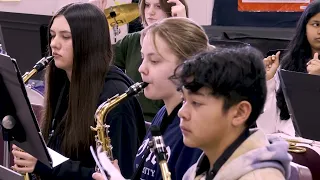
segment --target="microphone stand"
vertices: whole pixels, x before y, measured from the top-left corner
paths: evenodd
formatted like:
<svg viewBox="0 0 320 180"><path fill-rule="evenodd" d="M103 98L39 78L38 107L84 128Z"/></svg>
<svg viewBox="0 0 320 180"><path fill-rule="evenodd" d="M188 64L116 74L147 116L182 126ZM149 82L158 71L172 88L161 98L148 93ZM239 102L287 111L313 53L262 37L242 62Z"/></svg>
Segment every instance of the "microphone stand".
<svg viewBox="0 0 320 180"><path fill-rule="evenodd" d="M116 12L112 9L112 6L111 8L110 17L114 19L115 24L113 24L111 25L113 30L114 36L114 43L118 42L117 41L117 37L121 32L119 28L119 26L118 22L116 18L117 16Z"/></svg>

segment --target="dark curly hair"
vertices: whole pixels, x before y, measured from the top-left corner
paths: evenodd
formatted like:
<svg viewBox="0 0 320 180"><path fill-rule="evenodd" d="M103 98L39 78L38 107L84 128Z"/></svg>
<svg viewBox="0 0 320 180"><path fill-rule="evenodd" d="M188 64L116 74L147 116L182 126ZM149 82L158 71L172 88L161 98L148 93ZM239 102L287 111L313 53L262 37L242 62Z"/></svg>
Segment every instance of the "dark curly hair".
<svg viewBox="0 0 320 180"><path fill-rule="evenodd" d="M266 98L267 89L266 88L266 84L265 69L262 61L263 57L260 51L250 46L246 46L242 47L224 48L219 48L201 53L177 67L174 74L171 78L177 85L180 90L182 86L192 92L197 92L201 87L206 87L212 90L212 95L219 98L223 98L224 102L223 110L226 111L231 107L242 101L248 101L252 107L252 111L246 123L247 126L254 124L256 120L262 112Z"/></svg>

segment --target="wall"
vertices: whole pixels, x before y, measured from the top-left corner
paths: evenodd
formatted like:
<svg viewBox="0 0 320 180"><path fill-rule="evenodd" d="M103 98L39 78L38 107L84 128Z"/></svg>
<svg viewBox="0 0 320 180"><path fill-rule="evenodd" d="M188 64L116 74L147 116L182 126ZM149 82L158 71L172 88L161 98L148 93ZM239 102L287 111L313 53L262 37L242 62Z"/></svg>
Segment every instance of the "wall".
<svg viewBox="0 0 320 180"><path fill-rule="evenodd" d="M22 0L19 2L0 2L0 11L7 12L12 12L29 14L46 15L52 15L58 9L64 5L73 2L87 2L87 0ZM211 20L213 4L213 0L187 0L189 6L190 14L190 18L202 25L211 25ZM131 2L130 0L118 0L119 2L126 3ZM114 0L108 0L108 5L114 4Z"/></svg>
<svg viewBox="0 0 320 180"><path fill-rule="evenodd" d="M89 0L22 0L18 2L0 2L0 12L10 12L27 14L51 16L59 9L63 6L69 3L74 2L86 2ZM187 0L189 7L189 12L190 18L201 25L211 25L211 20L213 4L214 0ZM115 37L114 35L114 31L110 29L110 33L112 44L116 43L117 41L121 39L127 34L128 30L127 25L119 27L121 33ZM107 0L107 7L113 6L117 4L128 3L132 0Z"/></svg>
<svg viewBox="0 0 320 180"><path fill-rule="evenodd" d="M67 4L71 2L81 1L85 2L82 0L22 0L18 2L1 2L0 0L0 11L7 12L11 12L27 14L46 15L51 15L62 5Z"/></svg>
<svg viewBox="0 0 320 180"><path fill-rule="evenodd" d="M7 50L10 56L17 59L22 74L30 69L43 56L47 46L46 35L46 29L44 28L54 13L63 6L72 2L86 2L89 0L22 0L19 2L0 2L0 22L1 23ZM189 4L190 18L202 25L211 25L211 17L213 4L213 0L187 0L188 4ZM128 3L132 0L108 0L108 7L113 6L117 3ZM120 26L121 34L117 36L116 40L120 39L128 33L127 26ZM113 32L112 29L110 32L112 43L115 43Z"/></svg>
<svg viewBox="0 0 320 180"><path fill-rule="evenodd" d="M211 25L212 13L213 8L214 4L214 0L187 0L187 1L189 8L190 14L189 14L191 19L193 19L193 20L201 25Z"/></svg>

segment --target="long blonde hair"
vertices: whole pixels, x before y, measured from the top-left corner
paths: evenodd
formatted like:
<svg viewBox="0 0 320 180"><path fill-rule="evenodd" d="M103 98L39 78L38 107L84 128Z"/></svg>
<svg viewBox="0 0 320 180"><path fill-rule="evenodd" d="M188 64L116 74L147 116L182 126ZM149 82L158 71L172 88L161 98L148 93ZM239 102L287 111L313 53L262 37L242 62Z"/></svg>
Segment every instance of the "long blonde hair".
<svg viewBox="0 0 320 180"><path fill-rule="evenodd" d="M171 17L155 23L149 26L142 31L141 38L141 45L143 40L147 33L151 33L153 40L153 44L158 52L157 46L155 42L156 36L158 36L164 40L168 45L174 54L179 60L184 61L196 54L203 51L214 48L214 47L209 44L208 38L203 28L199 25L193 21L187 18L179 17Z"/></svg>

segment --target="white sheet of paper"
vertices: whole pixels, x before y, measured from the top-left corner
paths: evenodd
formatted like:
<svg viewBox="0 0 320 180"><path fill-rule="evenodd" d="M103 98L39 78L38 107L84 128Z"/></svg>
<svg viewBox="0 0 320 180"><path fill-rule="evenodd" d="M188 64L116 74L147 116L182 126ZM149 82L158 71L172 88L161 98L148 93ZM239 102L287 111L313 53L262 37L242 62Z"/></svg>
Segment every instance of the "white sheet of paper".
<svg viewBox="0 0 320 180"><path fill-rule="evenodd" d="M96 155L94 148L91 146L90 145L90 150L93 157L96 163L96 164L100 170L103 170L103 168L100 163L98 157ZM100 171L100 172L102 175L104 179L105 180L109 180L106 175L104 171Z"/></svg>
<svg viewBox="0 0 320 180"><path fill-rule="evenodd" d="M106 153L101 152L98 147L98 155L99 161L104 169L107 171L111 178L111 180L125 180L125 179L121 174L118 169L115 168L113 164L112 164L110 160L106 155Z"/></svg>
<svg viewBox="0 0 320 180"><path fill-rule="evenodd" d="M48 147L47 148L49 153L53 162L52 161L52 166L55 167L68 160L69 158L66 157L62 155Z"/></svg>

